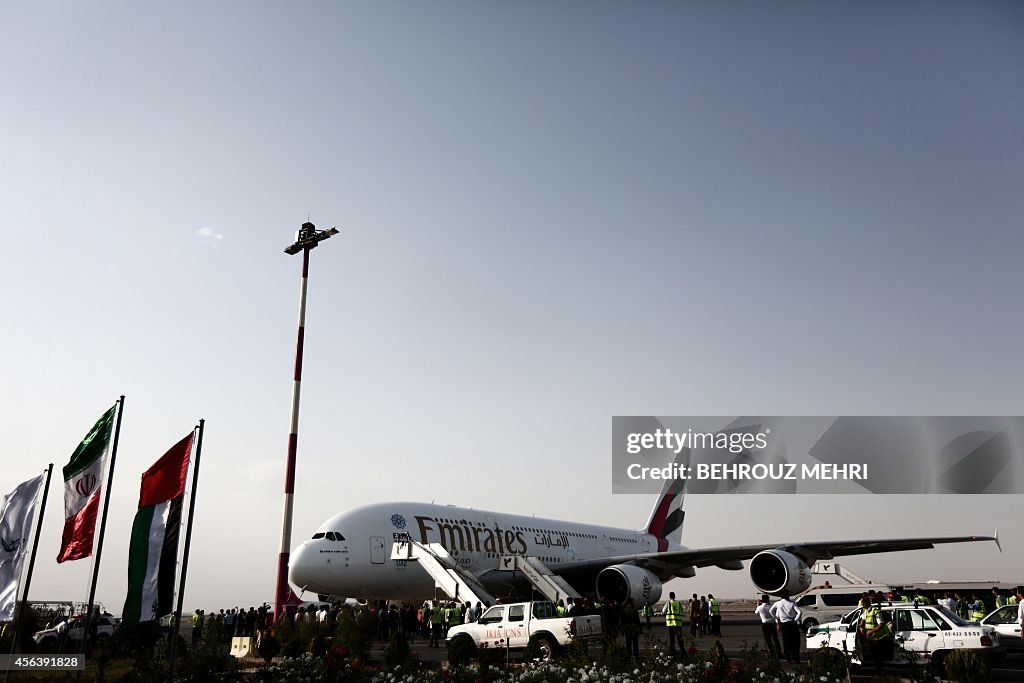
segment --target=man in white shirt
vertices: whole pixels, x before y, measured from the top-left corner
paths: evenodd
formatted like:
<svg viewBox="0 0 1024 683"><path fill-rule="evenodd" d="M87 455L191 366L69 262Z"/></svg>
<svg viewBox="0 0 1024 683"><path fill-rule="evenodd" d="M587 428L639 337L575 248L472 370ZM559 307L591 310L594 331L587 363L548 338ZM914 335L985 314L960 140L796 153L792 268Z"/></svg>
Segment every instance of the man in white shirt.
<svg viewBox="0 0 1024 683"><path fill-rule="evenodd" d="M783 591L780 595L780 599L770 609L778 624L778 628L782 637L782 649L787 662L800 664L800 636L799 621L803 613L795 603L789 599L789 591Z"/></svg>
<svg viewBox="0 0 1024 683"><path fill-rule="evenodd" d="M1016 594L1018 601L1018 622L1021 627L1022 638L1024 638L1024 586L1018 586L1016 589Z"/></svg>
<svg viewBox="0 0 1024 683"><path fill-rule="evenodd" d="M768 653L777 658L782 657L782 651L776 631L777 627L775 618L771 610L770 599L768 594L763 594L760 602L754 611L759 617L761 621L762 631Z"/></svg>

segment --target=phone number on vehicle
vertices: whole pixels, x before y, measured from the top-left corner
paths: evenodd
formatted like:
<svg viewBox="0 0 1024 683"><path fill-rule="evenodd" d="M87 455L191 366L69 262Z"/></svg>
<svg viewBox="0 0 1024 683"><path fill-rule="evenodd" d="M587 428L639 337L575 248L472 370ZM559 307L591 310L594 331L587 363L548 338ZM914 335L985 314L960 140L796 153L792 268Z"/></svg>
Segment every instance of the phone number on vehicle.
<svg viewBox="0 0 1024 683"><path fill-rule="evenodd" d="M0 670L84 670L85 666L84 658L81 654L48 657L40 656L0 655Z"/></svg>

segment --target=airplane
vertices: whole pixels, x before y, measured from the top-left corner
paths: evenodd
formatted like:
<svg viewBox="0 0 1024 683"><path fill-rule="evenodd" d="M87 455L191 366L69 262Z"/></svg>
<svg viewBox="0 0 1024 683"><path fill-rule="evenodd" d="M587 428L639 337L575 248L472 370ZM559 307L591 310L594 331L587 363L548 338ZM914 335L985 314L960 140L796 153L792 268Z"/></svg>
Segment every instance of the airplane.
<svg viewBox="0 0 1024 683"><path fill-rule="evenodd" d="M434 579L414 561L390 560L391 544L408 539L422 543L441 543L462 569L471 572L493 595L529 595L529 586L508 572L498 571L499 558L509 555L533 555L580 592L620 602L632 597L636 604L659 602L663 584L673 578L693 578L698 568L714 566L730 570L743 570L743 560L750 560L749 575L759 593L796 595L811 586L813 562L842 556L932 548L937 544L990 541L999 545L998 536L966 536L905 539L780 543L710 548L687 548L681 544L683 481L667 481L644 529L640 531L443 505L407 502L386 502L358 507L330 518L290 556L289 581L301 591L311 591L324 596L357 596L368 599L413 600L435 597Z"/></svg>

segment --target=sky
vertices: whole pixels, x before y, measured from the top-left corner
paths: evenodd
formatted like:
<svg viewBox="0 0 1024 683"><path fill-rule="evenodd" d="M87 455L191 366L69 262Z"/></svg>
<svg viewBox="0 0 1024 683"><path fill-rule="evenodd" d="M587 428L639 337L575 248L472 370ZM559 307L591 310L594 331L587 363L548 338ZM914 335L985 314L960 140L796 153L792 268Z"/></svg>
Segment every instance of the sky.
<svg viewBox="0 0 1024 683"><path fill-rule="evenodd" d="M0 269L1 489L6 490L55 463L31 598L85 600L91 562L56 564L62 518L60 469L94 420L122 394L127 396L97 598L119 614L127 587L127 547L142 472L202 418L207 420L185 607L215 609L272 602L279 542L301 263L283 252L304 220L341 231L311 257L293 537L295 546L341 509L388 500L420 500L636 528L645 524L655 496L611 494L612 415L1024 415L1020 259L1024 246L1024 6L1011 2L790 3L526 2L513 3L6 2L0 15L0 228L7 244ZM1024 582L1024 537L1017 496L701 496L688 497L684 544L698 546L1001 532L1002 555L991 544L852 559L846 566L876 580L983 579ZM747 573L710 569L679 585L684 592L751 596Z"/></svg>

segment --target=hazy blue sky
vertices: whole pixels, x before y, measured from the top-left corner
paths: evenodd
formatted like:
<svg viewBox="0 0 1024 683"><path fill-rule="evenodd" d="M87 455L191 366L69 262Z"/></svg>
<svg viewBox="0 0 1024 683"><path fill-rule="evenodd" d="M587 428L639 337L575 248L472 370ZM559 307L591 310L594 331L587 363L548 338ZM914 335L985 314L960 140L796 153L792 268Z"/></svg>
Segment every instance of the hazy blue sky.
<svg viewBox="0 0 1024 683"><path fill-rule="evenodd" d="M2 399L0 487L6 491L53 460L58 471L88 427L122 392L128 396L98 598L119 613L125 594L127 546L141 472L203 416L208 422L186 606L218 608L272 601L279 536L300 261L281 252L305 218L342 233L313 253L294 529L296 545L335 511L389 498L436 501L635 527L645 523L653 497L611 495L609 467L612 414L1022 414L1021 305L1024 197L1024 6L1016 2L772 3L735 2L135 3L6 2L0 8L0 224L6 244L0 275ZM985 547L856 559L849 566L877 579L988 578L1024 582L1024 530L1016 519L1020 497L702 497L690 498L684 542L697 545L1002 531L1005 555ZM84 599L89 562L55 565L62 521L59 474L45 522L33 598ZM682 590L748 595L746 574L709 570Z"/></svg>

